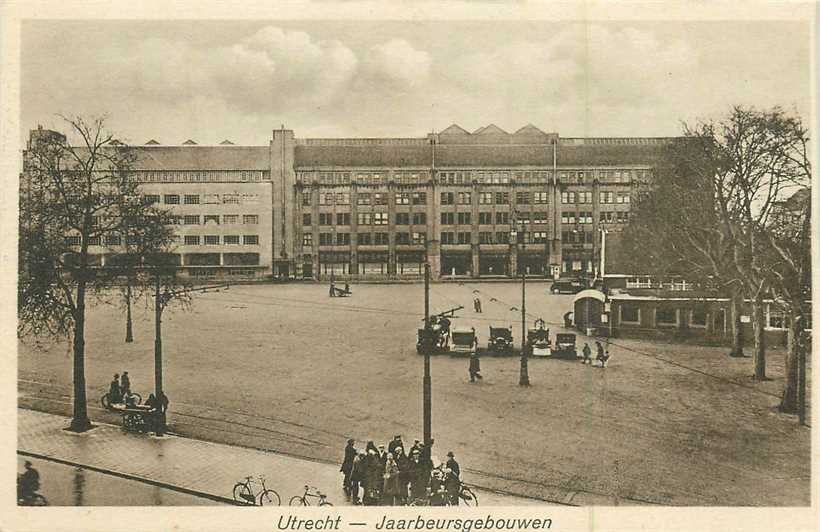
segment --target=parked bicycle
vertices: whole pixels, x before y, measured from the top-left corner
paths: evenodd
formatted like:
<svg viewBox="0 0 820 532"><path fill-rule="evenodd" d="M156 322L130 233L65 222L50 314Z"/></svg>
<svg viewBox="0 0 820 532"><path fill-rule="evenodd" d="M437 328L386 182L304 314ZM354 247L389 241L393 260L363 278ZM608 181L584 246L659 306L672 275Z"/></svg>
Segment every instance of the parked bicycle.
<svg viewBox="0 0 820 532"><path fill-rule="evenodd" d="M318 506L334 506L327 499L326 495L320 492L317 488L306 485L304 485L305 490L303 495L297 495L291 498L289 504L291 506L310 506L309 498L318 498Z"/></svg>
<svg viewBox="0 0 820 532"><path fill-rule="evenodd" d="M253 480L253 477L247 476L244 482L237 482L233 489L233 496L235 501L250 505L256 505L257 499L259 506L269 505L270 506L277 506L281 505L281 500L279 494L274 490L266 487L264 476L258 476L258 482ZM253 484L259 484L261 489L255 492L253 488Z"/></svg>

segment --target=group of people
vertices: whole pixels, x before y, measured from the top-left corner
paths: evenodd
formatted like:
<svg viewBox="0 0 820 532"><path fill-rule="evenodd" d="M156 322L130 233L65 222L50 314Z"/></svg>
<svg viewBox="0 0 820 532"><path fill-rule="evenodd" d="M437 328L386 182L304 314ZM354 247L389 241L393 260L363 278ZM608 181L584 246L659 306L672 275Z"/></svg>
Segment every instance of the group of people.
<svg viewBox="0 0 820 532"><path fill-rule="evenodd" d="M433 439L428 446L416 439L407 453L400 435L396 435L386 447L382 444L377 446L373 441L368 441L364 452L356 450L353 438L347 441L340 471L344 474L343 485L345 493L353 504L394 506L408 504L422 499L432 505L457 505L461 486L459 465L452 452L448 452L446 463L435 466L431 453Z"/></svg>
<svg viewBox="0 0 820 532"><path fill-rule="evenodd" d="M600 341L595 341L597 354L595 360L600 363L600 367L605 368L610 356L608 350L605 350ZM591 354L591 349L588 343L585 343L583 349L582 348L583 358L582 363L593 365L593 360Z"/></svg>
<svg viewBox="0 0 820 532"><path fill-rule="evenodd" d="M109 387L109 401L112 403L119 403L123 404L128 408L134 408L138 406L136 396L131 393L131 387L130 378L127 371L123 371L122 376L115 373ZM151 410L166 414L168 407L170 401L164 391L160 393L160 397L156 397L152 392L143 405Z"/></svg>

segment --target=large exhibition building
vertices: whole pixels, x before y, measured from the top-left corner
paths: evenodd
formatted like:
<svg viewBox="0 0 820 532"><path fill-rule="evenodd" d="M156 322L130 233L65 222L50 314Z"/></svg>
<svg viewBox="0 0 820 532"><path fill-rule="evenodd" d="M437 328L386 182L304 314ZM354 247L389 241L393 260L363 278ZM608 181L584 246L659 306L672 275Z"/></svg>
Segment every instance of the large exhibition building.
<svg viewBox="0 0 820 532"><path fill-rule="evenodd" d="M666 138L564 138L528 125L511 134L492 124L470 133L455 124L440 132L417 138L296 138L292 129L275 129L268 146L199 145L189 140L180 145L163 145L153 140L134 148L138 158L133 168L145 194L177 213L177 253L183 271L194 276L274 276L296 278L405 278L422 276L424 262L430 263L433 276L510 276L523 271L539 276L596 274L607 233L620 231L629 218L630 206L639 188L650 181ZM94 242L92 249L102 265L114 248L106 242ZM34 129L31 141L53 131Z"/></svg>

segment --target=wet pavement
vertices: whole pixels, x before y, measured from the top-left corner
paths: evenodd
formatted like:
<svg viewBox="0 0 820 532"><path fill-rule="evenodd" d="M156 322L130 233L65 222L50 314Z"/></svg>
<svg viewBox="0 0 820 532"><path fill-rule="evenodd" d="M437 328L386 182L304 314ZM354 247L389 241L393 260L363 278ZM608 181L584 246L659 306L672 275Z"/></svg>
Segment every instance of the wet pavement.
<svg viewBox="0 0 820 532"><path fill-rule="evenodd" d="M107 474L87 470L81 467L70 466L40 459L17 456L18 474L24 470L24 461L29 460L40 475L41 486L39 493L46 498L50 506L195 506L220 504L214 501L137 481L120 478Z"/></svg>
<svg viewBox="0 0 820 532"><path fill-rule="evenodd" d="M60 460L95 470L112 472L212 497L220 497L230 502L235 483L250 475L265 477L267 487L275 489L284 505L296 494L302 495L306 483L327 494L329 502L338 506L348 505L341 488L341 476L338 465L302 459L275 453L168 435L161 438L143 434L126 433L118 426L99 424L88 432L79 434L64 430L69 424L69 418L18 408L18 451ZM124 480L126 484L122 491L114 490L105 502L86 502L92 505L108 504L123 505L144 504L155 505L160 492L165 505L184 505L189 503L175 497L181 494L165 491L158 492L151 486L135 480ZM72 493L76 493L77 476L69 466L65 475L53 483L44 481L44 487L56 490L57 499L52 503L50 492L42 492L51 503L71 504ZM544 501L476 490L481 506L546 504ZM118 495L123 491L128 492L134 484L139 502L131 502L131 497ZM220 504L216 501L199 499L198 504Z"/></svg>

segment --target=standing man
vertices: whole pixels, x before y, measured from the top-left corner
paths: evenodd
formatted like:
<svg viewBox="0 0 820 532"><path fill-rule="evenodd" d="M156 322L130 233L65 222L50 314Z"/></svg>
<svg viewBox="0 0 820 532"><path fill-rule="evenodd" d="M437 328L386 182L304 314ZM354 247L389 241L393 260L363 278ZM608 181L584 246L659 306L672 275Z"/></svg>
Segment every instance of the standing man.
<svg viewBox="0 0 820 532"><path fill-rule="evenodd" d="M393 439L388 445L388 451L391 455L394 454L396 449L400 447L403 448L403 444L401 439L401 435L396 434Z"/></svg>
<svg viewBox="0 0 820 532"><path fill-rule="evenodd" d="M592 364L591 351L590 347L589 347L588 343L585 342L583 349L583 359L582 363L585 364L589 363L590 365Z"/></svg>
<svg viewBox="0 0 820 532"><path fill-rule="evenodd" d="M445 465L446 470L445 487L450 504L454 506L458 504L459 494L461 482L460 479L460 467L458 463L455 459L452 451L447 452L448 459Z"/></svg>
<svg viewBox="0 0 820 532"><path fill-rule="evenodd" d="M599 342L601 341L596 341L597 354L596 358L601 364L602 368L606 367L606 363L609 358L609 354L605 352L603 345Z"/></svg>
<svg viewBox="0 0 820 532"><path fill-rule="evenodd" d="M354 439L348 439L347 444L344 450L344 456L340 471L344 474L343 483L343 490L347 496L351 496L351 475L353 468L354 459L357 455L357 451L354 446Z"/></svg>
<svg viewBox="0 0 820 532"><path fill-rule="evenodd" d="M25 503L29 503L32 497L40 487L40 476L37 470L35 469L30 461L25 461L24 465L25 469L24 473L20 475L18 479L19 484L19 496Z"/></svg>
<svg viewBox="0 0 820 532"><path fill-rule="evenodd" d="M131 395L131 390L130 379L127 371L123 371L121 379L121 383L120 387L124 402L127 397Z"/></svg>
<svg viewBox="0 0 820 532"><path fill-rule="evenodd" d="M484 379L480 373L480 361L477 350L471 353L469 363L469 367L470 383L475 382L477 377L479 380Z"/></svg>
<svg viewBox="0 0 820 532"><path fill-rule="evenodd" d="M110 404L122 402L122 392L120 387L119 374L115 374L110 384L109 393L109 400Z"/></svg>

